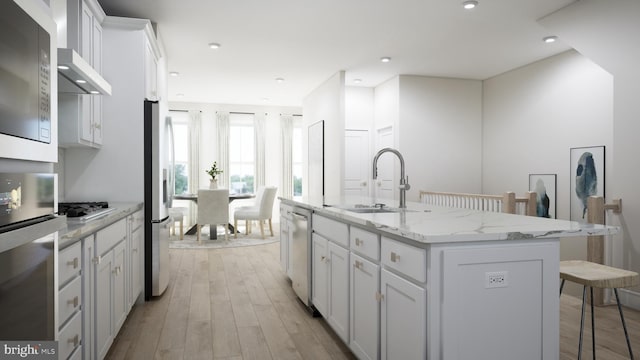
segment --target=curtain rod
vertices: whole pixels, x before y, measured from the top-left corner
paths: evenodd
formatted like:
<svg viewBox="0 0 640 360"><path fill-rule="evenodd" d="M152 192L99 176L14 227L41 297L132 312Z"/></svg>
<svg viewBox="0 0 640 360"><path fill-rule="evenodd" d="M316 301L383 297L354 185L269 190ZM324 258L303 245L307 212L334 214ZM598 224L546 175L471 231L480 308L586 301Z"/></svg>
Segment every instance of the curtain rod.
<svg viewBox="0 0 640 360"><path fill-rule="evenodd" d="M297 116L301 117L304 115L300 114L284 114L280 113L280 116L285 115Z"/></svg>
<svg viewBox="0 0 640 360"><path fill-rule="evenodd" d="M229 114L238 114L251 115L255 115L255 113L243 112L229 112Z"/></svg>

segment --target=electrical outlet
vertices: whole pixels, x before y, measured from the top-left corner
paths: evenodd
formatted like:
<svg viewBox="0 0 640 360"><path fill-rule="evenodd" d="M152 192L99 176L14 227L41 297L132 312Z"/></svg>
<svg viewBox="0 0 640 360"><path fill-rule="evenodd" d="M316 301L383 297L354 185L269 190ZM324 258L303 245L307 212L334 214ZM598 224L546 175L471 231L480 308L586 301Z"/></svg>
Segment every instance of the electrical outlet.
<svg viewBox="0 0 640 360"><path fill-rule="evenodd" d="M508 271L502 271L498 272L485 272L485 288L500 288L508 286Z"/></svg>

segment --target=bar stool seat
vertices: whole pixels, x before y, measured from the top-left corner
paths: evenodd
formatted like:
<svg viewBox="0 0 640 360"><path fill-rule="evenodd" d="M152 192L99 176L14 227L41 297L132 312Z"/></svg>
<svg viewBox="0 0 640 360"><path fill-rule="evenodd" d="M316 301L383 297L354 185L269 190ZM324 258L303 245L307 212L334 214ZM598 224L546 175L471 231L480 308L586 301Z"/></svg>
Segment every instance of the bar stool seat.
<svg viewBox="0 0 640 360"><path fill-rule="evenodd" d="M578 359L581 359L581 355L585 312L586 294L587 287L590 287L591 299L591 309L592 343L593 357L595 360L595 332L593 306L593 288L610 288L614 290L617 305L621 319L631 360L634 359L622 310L619 301L618 293L617 289L635 286L640 284L640 275L635 272L616 268L587 261L578 260L560 261L560 277L562 280L560 290L560 296L565 282L567 280L583 285L583 297L579 344Z"/></svg>

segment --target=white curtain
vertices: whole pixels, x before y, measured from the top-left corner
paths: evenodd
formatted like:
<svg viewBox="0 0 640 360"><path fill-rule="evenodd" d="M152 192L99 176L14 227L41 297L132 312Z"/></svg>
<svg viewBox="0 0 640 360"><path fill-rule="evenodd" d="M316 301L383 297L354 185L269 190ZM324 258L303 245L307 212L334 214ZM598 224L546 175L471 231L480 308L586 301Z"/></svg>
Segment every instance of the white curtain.
<svg viewBox="0 0 640 360"><path fill-rule="evenodd" d="M293 198L292 150L293 126L293 116L291 115L281 114L280 118L282 134L282 166L281 189L282 198Z"/></svg>
<svg viewBox="0 0 640 360"><path fill-rule="evenodd" d="M219 187L224 188L229 188L229 139L230 135L229 124L229 112L217 111L216 116L218 139L218 157L217 161L218 167L224 171L218 182Z"/></svg>
<svg viewBox="0 0 640 360"><path fill-rule="evenodd" d="M261 186L265 186L265 139L266 135L265 122L265 114L259 113L254 116L255 151L255 192Z"/></svg>
<svg viewBox="0 0 640 360"><path fill-rule="evenodd" d="M188 133L189 139L189 172L188 176L189 182L188 186L191 193L196 193L200 186L199 180L200 178L200 142L201 120L201 111L189 111ZM191 201L189 201L189 219L195 219L197 210L195 204Z"/></svg>

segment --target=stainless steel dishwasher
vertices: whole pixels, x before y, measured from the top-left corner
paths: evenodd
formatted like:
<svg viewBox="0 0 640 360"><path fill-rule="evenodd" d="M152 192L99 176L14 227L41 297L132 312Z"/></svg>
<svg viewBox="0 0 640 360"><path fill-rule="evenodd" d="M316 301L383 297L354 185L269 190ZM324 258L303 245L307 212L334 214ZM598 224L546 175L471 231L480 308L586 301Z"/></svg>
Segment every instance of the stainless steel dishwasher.
<svg viewBox="0 0 640 360"><path fill-rule="evenodd" d="M310 245L311 233L311 211L307 209L299 207L294 207L291 213L291 222L289 225L289 234L291 241L291 249L292 254L291 258L291 277L293 290L304 304L311 309L310 280L311 282L311 249Z"/></svg>

